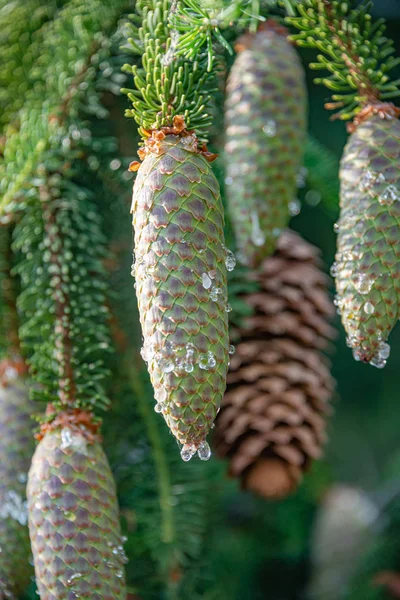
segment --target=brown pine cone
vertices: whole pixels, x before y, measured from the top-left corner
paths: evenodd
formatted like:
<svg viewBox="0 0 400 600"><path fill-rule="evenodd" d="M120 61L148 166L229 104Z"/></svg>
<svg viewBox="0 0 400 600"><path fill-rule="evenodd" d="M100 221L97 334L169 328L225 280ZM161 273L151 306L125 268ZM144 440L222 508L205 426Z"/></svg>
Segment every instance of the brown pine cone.
<svg viewBox="0 0 400 600"><path fill-rule="evenodd" d="M235 333L240 341L231 362L227 390L216 425L214 442L217 454L228 458L230 463L229 471L232 476L241 478L243 487L267 498L284 497L295 489L312 460L320 457L322 445L325 441L326 417L331 411L329 401L335 388L327 359L322 353L334 335L334 331L328 322L335 312L327 291L329 279L319 268L319 251L293 232L287 231L281 236L275 254L264 261L258 273L253 273L249 276L258 282L260 291L248 294L245 300L254 310L253 315L245 319Z"/></svg>

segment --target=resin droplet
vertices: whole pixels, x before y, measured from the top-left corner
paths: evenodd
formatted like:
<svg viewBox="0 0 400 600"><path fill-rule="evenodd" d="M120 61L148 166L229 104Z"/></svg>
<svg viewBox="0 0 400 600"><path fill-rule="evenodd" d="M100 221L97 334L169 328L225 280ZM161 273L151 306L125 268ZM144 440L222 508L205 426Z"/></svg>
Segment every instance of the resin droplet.
<svg viewBox="0 0 400 600"><path fill-rule="evenodd" d="M379 353L381 358L385 359L386 360L389 358L391 349L389 344L383 342L381 345Z"/></svg>
<svg viewBox="0 0 400 600"><path fill-rule="evenodd" d="M210 289L212 285L212 281L208 274L207 273L203 273L202 276L202 284L205 289Z"/></svg>
<svg viewBox="0 0 400 600"><path fill-rule="evenodd" d="M233 355L235 352L235 347L234 345L230 345L228 351L230 355Z"/></svg>
<svg viewBox="0 0 400 600"><path fill-rule="evenodd" d="M181 450L181 457L183 461L188 462L193 457L196 452L196 447L192 444L184 444Z"/></svg>
<svg viewBox="0 0 400 600"><path fill-rule="evenodd" d="M219 298L220 295L222 295L223 291L222 289L215 286L211 289L210 294L210 299L215 302L217 302Z"/></svg>
<svg viewBox="0 0 400 600"><path fill-rule="evenodd" d="M370 302L366 302L364 306L364 311L366 314L371 315L373 314L375 310L374 305Z"/></svg>
<svg viewBox="0 0 400 600"><path fill-rule="evenodd" d="M331 267L330 270L330 274L332 277L336 277L338 273L338 267L337 262L334 262Z"/></svg>
<svg viewBox="0 0 400 600"><path fill-rule="evenodd" d="M360 183L360 187L361 191L365 192L372 188L376 183L381 183L385 181L385 176L381 173L375 173L369 170L361 177Z"/></svg>
<svg viewBox="0 0 400 600"><path fill-rule="evenodd" d="M206 353L200 354L199 359L199 365L200 369L204 370L208 370L214 368L216 365L216 360L214 355L210 350Z"/></svg>
<svg viewBox="0 0 400 600"><path fill-rule="evenodd" d="M359 274L361 275L358 275L354 285L355 285L356 290L361 294L365 294L369 293L372 287L373 283L373 281L364 274Z"/></svg>
<svg viewBox="0 0 400 600"><path fill-rule="evenodd" d="M233 252L227 249L226 254L225 264L228 271L233 271L236 265L236 260L235 256Z"/></svg>
<svg viewBox="0 0 400 600"><path fill-rule="evenodd" d="M395 201L399 201L400 199L400 192L397 187L392 184L388 186L387 186L380 196L378 198L379 203L382 205L392 205Z"/></svg>
<svg viewBox="0 0 400 600"><path fill-rule="evenodd" d="M296 216L300 213L301 209L301 204L299 200L297 199L296 199L291 202L290 202L288 206L290 215L292 216Z"/></svg>
<svg viewBox="0 0 400 600"><path fill-rule="evenodd" d="M369 364L374 367L380 369L384 368L386 366L387 362L385 359L381 358L379 354L375 356L370 360Z"/></svg>
<svg viewBox="0 0 400 600"><path fill-rule="evenodd" d="M197 452L200 459L204 461L206 461L210 459L211 455L211 450L209 444L205 441L200 444L200 445Z"/></svg>

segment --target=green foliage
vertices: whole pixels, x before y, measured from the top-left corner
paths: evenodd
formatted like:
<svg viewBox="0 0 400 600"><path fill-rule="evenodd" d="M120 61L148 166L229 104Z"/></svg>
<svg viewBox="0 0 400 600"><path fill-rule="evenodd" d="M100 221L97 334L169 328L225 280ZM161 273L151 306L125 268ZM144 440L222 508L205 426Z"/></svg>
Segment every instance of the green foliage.
<svg viewBox="0 0 400 600"><path fill-rule="evenodd" d="M210 104L212 95L216 92L215 75L213 68L215 53L214 41L218 43L223 49L232 51L220 30L230 27L235 22L243 27L257 21L259 10L259 0L236 0L232 2L221 0L214 2L201 2L197 0L138 0L136 6L137 12L126 32L128 47L135 53L141 55L141 66L126 64L123 71L133 74L135 89L123 89L132 103L132 109L126 110L126 116L134 118L139 127L139 133L145 140L147 131L172 125L174 115L183 115L188 129L194 129L200 140L206 141L208 130L212 120Z"/></svg>
<svg viewBox="0 0 400 600"><path fill-rule="evenodd" d="M10 350L16 350L15 345L15 332L16 334L15 312L13 304L14 294L13 283L10 272L11 268L10 235L10 229L7 227L0 227L0 360L9 354Z"/></svg>
<svg viewBox="0 0 400 600"><path fill-rule="evenodd" d="M69 122L73 121L80 114L105 116L104 110L99 103L96 85L96 76L99 66L108 57L110 41L105 37L113 31L122 12L129 4L129 0L90 0L84 3L79 0L71 0L48 25L44 33L39 56L31 71L31 91L27 92L23 108L19 114L20 127L16 132L8 136L4 150L4 164L0 166L0 193L3 197L0 201L0 217L6 213L11 213L24 207L19 201L19 196L25 184L32 178L46 150L59 148L68 130Z"/></svg>
<svg viewBox="0 0 400 600"><path fill-rule="evenodd" d="M389 73L400 61L392 56L394 52L393 42L384 36L386 26L383 18L373 22L370 13L372 3L368 0L364 0L360 3L355 0L345 2L337 0L304 0L304 2L291 2L292 7L296 12L296 16L288 16L286 21L301 32L291 37L300 46L313 48L319 51L317 62L310 65L312 69L327 70L330 75L314 80L334 92L332 96L333 102L325 106L330 109L340 109L336 116L344 120L353 118L366 104L395 97L400 94L399 88L400 80L390 81Z"/></svg>
<svg viewBox="0 0 400 600"><path fill-rule="evenodd" d="M51 0L44 4L39 0L15 0L0 7L0 20L1 24L0 37L0 62L2 66L0 73L0 128L4 127L15 118L18 111L24 104L25 96L31 85L31 67L33 63L40 55L43 38L43 33L46 29L46 25L55 15L59 7L63 4L62 0Z"/></svg>
<svg viewBox="0 0 400 600"><path fill-rule="evenodd" d="M73 182L77 172L77 163L66 163L64 155L48 155L39 177L33 182L23 216L15 228L14 250L20 254L20 260L16 270L21 279L22 291L18 302L23 322L20 331L21 342L27 355L33 377L39 385L34 394L36 398L53 403L59 410L66 405L88 409L105 408L108 404L102 381L106 374L104 354L110 347L107 323L106 292L107 287L102 262L105 256L104 243L99 216L88 191Z"/></svg>
<svg viewBox="0 0 400 600"><path fill-rule="evenodd" d="M189 60L177 55L176 48L178 34L172 30L170 15L175 9L169 0L149 2L138 0L137 7L142 25L138 27L137 18L126 31L131 37L127 40L133 50L142 54L141 65L124 65L124 71L133 73L136 89L124 89L132 103L132 109L126 111L126 116L135 118L141 137L146 137L146 131L172 125L174 115L184 115L187 127L196 131L203 139L210 123L210 116L206 108L209 103L212 90L208 84L207 57L197 57L198 60Z"/></svg>
<svg viewBox="0 0 400 600"><path fill-rule="evenodd" d="M338 178L339 162L336 157L325 145L320 142L313 136L309 136L305 147L304 164L307 170L307 184L310 204L318 204L320 199L325 208L333 215L337 215L339 200L339 185ZM318 196L313 198L312 194L316 194Z"/></svg>

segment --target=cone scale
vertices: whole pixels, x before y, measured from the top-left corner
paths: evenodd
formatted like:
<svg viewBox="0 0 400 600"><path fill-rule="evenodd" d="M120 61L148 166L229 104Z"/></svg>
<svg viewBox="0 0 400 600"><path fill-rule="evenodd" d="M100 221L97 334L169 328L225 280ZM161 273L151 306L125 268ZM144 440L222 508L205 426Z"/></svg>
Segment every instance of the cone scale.
<svg viewBox="0 0 400 600"><path fill-rule="evenodd" d="M227 270L233 268L234 257L224 246L223 210L218 183L207 160L198 149L195 134L169 135L158 132L147 143L134 186L132 208L135 237L135 260L133 271L144 340L142 355L147 364L154 390L157 411L162 413L170 429L182 447L182 458L188 461L197 451L201 459L207 459L210 453L206 438L214 420L225 390L229 343L228 335Z"/></svg>
<svg viewBox="0 0 400 600"><path fill-rule="evenodd" d="M352 134L344 151L340 169L341 191L341 213L338 225L338 249L333 269L336 279L337 296L336 301L348 337L347 342L352 349L355 358L379 368L384 367L390 352L387 340L399 317L400 279L400 121L376 114L360 123Z"/></svg>
<svg viewBox="0 0 400 600"><path fill-rule="evenodd" d="M78 598L94 600L125 600L126 594L124 571L125 556L121 538L115 484L106 458L100 444L88 436L83 428L64 428L60 430L49 430L40 441L33 458L27 485L30 536L34 558L36 579L41 600L74 600Z"/></svg>
<svg viewBox="0 0 400 600"><path fill-rule="evenodd" d="M34 411L33 403L29 399L28 390L20 378L12 378L4 385L0 383L0 566L0 598L15 599L21 594L28 584L32 571L29 561L30 554L29 537L27 523L28 518L25 489L28 471L34 448L32 433L32 422L31 418Z"/></svg>
<svg viewBox="0 0 400 600"><path fill-rule="evenodd" d="M225 111L226 140L225 145L226 179L226 197L238 247L238 258L245 264L255 267L274 250L277 239L291 217L291 205L296 206L297 178L302 163L303 149L306 136L306 91L303 70L296 52L278 26L268 21L255 35L247 34L240 39L238 45L239 51L228 78Z"/></svg>

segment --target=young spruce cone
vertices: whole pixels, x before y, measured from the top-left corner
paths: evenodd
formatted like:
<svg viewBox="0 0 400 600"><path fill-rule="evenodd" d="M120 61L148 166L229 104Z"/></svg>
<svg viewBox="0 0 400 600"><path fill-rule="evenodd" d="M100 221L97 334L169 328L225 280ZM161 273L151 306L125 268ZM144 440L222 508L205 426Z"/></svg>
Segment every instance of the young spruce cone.
<svg viewBox="0 0 400 600"><path fill-rule="evenodd" d="M296 179L301 166L306 135L306 89L303 69L296 51L276 24L265 23L255 35L247 34L240 39L237 46L239 53L228 77L226 107L226 190L228 206L236 237L241 262L254 267L273 251L282 228L286 227L290 217L290 205L295 201L297 186Z"/></svg>
<svg viewBox="0 0 400 600"><path fill-rule="evenodd" d="M206 158L197 148L197 141L194 135L176 135L157 132L146 143L143 161L139 169L134 188L132 208L135 237L135 265L136 291L144 340L142 355L147 362L157 402L156 410L162 413L173 434L182 445L182 458L188 461L197 450L201 458L207 459L210 453L206 436L214 420L225 390L229 346L227 313L230 309L227 303L227 268L233 268L234 257L224 246L223 210L218 183Z"/></svg>
<svg viewBox="0 0 400 600"><path fill-rule="evenodd" d="M29 400L28 390L20 378L14 379L14 373L8 380L7 371L16 371L11 363L4 369L3 378L1 373L5 360L0 366L0 599L16 599L28 585L32 570L29 563L30 549L28 529L27 524L28 516L25 490L27 475L34 448L31 418L35 411L34 403Z"/></svg>
<svg viewBox="0 0 400 600"><path fill-rule="evenodd" d="M106 458L100 444L84 435L84 429L63 428L46 432L35 452L29 474L27 492L28 498L29 528L34 559L36 579L41 600L72 600L76 598L84 598L90 600L125 600L124 565L126 561L121 538L115 484Z"/></svg>
<svg viewBox="0 0 400 600"><path fill-rule="evenodd" d="M374 114L359 125L351 135L343 155L340 172L341 186L341 213L338 225L338 249L333 271L336 277L337 303L348 338L348 344L352 349L355 358L379 368L384 367L391 350L386 342L400 315L400 122L391 115Z"/></svg>
<svg viewBox="0 0 400 600"><path fill-rule="evenodd" d="M311 460L319 458L325 438L326 418L330 411L328 402L332 394L334 385L326 359L321 352L334 333L327 321L334 310L327 293L328 278L318 269L318 251L293 232L283 232L274 255L264 261L258 274L251 275L259 282L260 290L247 296L246 301L254 310L254 315L245 319L237 333L240 341L232 358L227 390L216 425L215 440L217 454L230 460L230 475L241 478L243 487L268 498L283 497L295 489Z"/></svg>

